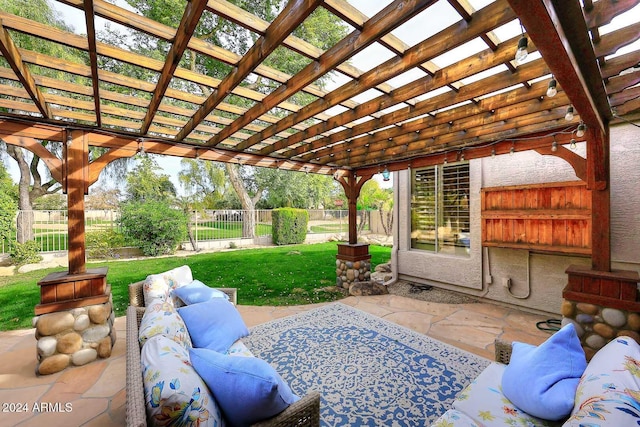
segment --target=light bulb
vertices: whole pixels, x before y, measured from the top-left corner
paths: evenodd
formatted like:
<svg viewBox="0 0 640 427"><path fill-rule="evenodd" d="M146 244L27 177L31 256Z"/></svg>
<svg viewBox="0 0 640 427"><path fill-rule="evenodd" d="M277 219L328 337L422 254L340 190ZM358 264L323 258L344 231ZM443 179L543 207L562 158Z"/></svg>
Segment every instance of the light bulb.
<svg viewBox="0 0 640 427"><path fill-rule="evenodd" d="M382 173L383 177L383 181L385 181L385 182L390 180L390 171L389 171L386 166Z"/></svg>
<svg viewBox="0 0 640 427"><path fill-rule="evenodd" d="M584 123L582 121L578 126L576 132L576 136L579 137L583 137L585 133L586 129L586 127Z"/></svg>
<svg viewBox="0 0 640 427"><path fill-rule="evenodd" d="M572 121L574 118L574 110L573 106L569 106L565 115L565 120L568 121Z"/></svg>
<svg viewBox="0 0 640 427"><path fill-rule="evenodd" d="M512 146L510 149L510 155L513 155L515 152L515 148Z"/></svg>
<svg viewBox="0 0 640 427"><path fill-rule="evenodd" d="M575 150L576 148L576 140L572 138L570 141L570 148L571 150Z"/></svg>
<svg viewBox="0 0 640 427"><path fill-rule="evenodd" d="M557 84L556 80L553 78L549 81L548 86L548 88L546 93L548 97L554 97L557 93L557 87L556 89Z"/></svg>
<svg viewBox="0 0 640 427"><path fill-rule="evenodd" d="M523 64L528 55L527 46L528 48L528 41L527 37L523 35L519 40L518 43L518 47L515 56L515 61L517 65Z"/></svg>
<svg viewBox="0 0 640 427"><path fill-rule="evenodd" d="M492 149L491 153L491 157L494 158L495 158L496 154L496 150L494 149Z"/></svg>
<svg viewBox="0 0 640 427"><path fill-rule="evenodd" d="M557 143L558 142L554 141L552 143L551 150L552 152L556 152L558 148Z"/></svg>

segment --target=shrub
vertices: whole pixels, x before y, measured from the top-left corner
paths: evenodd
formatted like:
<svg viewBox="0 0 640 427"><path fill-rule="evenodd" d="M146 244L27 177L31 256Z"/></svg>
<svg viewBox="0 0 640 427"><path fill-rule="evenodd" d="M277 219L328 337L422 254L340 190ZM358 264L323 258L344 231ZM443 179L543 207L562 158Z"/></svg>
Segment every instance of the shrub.
<svg viewBox="0 0 640 427"><path fill-rule="evenodd" d="M309 216L307 211L302 209L286 208L280 208L272 210L272 235L273 243L277 245L296 244L303 243L306 237Z"/></svg>
<svg viewBox="0 0 640 427"><path fill-rule="evenodd" d="M145 255L152 256L175 253L178 244L187 237L187 216L183 211L171 208L165 202L150 201L148 202L131 202L124 205L121 210L120 223L123 234L134 241L136 246L140 248Z"/></svg>
<svg viewBox="0 0 640 427"><path fill-rule="evenodd" d="M39 246L37 242L33 240L29 240L23 244L16 242L15 243L10 254L11 261L13 265L20 266L27 264L38 263L43 259L39 252Z"/></svg>
<svg viewBox="0 0 640 427"><path fill-rule="evenodd" d="M86 232L86 241L87 257L96 259L117 258L114 248L120 248L125 246L125 240L123 235L114 230L103 230L99 231Z"/></svg>
<svg viewBox="0 0 640 427"><path fill-rule="evenodd" d="M17 211L17 205L13 199L6 193L2 192L0 195L0 241L4 240L9 241L11 240L15 226L15 218Z"/></svg>

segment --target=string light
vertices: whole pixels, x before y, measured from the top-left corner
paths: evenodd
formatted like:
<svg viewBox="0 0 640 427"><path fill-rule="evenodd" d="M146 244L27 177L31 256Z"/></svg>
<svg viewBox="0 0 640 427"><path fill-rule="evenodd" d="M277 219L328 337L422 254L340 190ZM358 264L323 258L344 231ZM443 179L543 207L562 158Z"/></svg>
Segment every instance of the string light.
<svg viewBox="0 0 640 427"><path fill-rule="evenodd" d="M579 137L583 137L585 134L586 129L586 125L581 121L577 128L576 132L576 136Z"/></svg>
<svg viewBox="0 0 640 427"><path fill-rule="evenodd" d="M548 84L548 88L546 93L547 97L554 97L557 93L557 81L552 77Z"/></svg>
<svg viewBox="0 0 640 427"><path fill-rule="evenodd" d="M575 150L576 148L576 140L572 138L570 141L570 148L571 150Z"/></svg>
<svg viewBox="0 0 640 427"><path fill-rule="evenodd" d="M518 47L515 56L515 61L516 65L520 65L524 63L528 55L527 46L528 48L528 40L524 33L524 29L521 23L521 29L522 33L521 37L518 42Z"/></svg>
<svg viewBox="0 0 640 427"><path fill-rule="evenodd" d="M572 121L574 118L574 108L573 106L569 106L567 109L565 116L565 120L568 121Z"/></svg>
<svg viewBox="0 0 640 427"><path fill-rule="evenodd" d="M556 152L558 149L558 145L554 137L554 141L552 143L551 150L552 152Z"/></svg>
<svg viewBox="0 0 640 427"><path fill-rule="evenodd" d="M494 147L491 151L491 157L494 158L495 158L496 154L496 151Z"/></svg>
<svg viewBox="0 0 640 427"><path fill-rule="evenodd" d="M508 153L512 156L515 152L515 144L514 142L511 148L510 149L510 153Z"/></svg>

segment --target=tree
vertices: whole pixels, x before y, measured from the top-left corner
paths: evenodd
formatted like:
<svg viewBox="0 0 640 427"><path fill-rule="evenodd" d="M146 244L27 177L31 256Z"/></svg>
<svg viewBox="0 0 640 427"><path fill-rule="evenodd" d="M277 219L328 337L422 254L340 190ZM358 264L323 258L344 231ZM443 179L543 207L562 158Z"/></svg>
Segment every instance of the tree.
<svg viewBox="0 0 640 427"><path fill-rule="evenodd" d="M192 208L199 209L218 209L224 206L224 196L228 188L228 184L225 178L225 174L223 166L217 162L189 159L185 158L181 160L182 169L178 176L181 183L189 194L194 203Z"/></svg>
<svg viewBox="0 0 640 427"><path fill-rule="evenodd" d="M391 189L382 189L376 180L371 179L362 186L357 204L358 210L362 211L362 215L359 227L362 231L366 223L366 218L369 214L368 211L375 210L379 210L382 225L384 230L387 235L391 235L391 229L393 221L392 211L393 203L393 195ZM383 211L386 211L387 219L384 219Z"/></svg>
<svg viewBox="0 0 640 427"><path fill-rule="evenodd" d="M10 241L15 227L14 219L17 212L17 196L16 185L14 184L4 166L0 162L0 241Z"/></svg>
<svg viewBox="0 0 640 427"><path fill-rule="evenodd" d="M67 210L67 200L66 196L61 193L51 193L44 195L33 202L33 208L36 210Z"/></svg>
<svg viewBox="0 0 640 427"><path fill-rule="evenodd" d="M120 207L121 194L120 190L116 188L114 189L108 189L100 187L95 187L90 190L89 195L85 199L85 209L96 210L116 210Z"/></svg>
<svg viewBox="0 0 640 427"><path fill-rule="evenodd" d="M147 155L139 157L139 162L134 168L126 177L126 197L127 201L141 202L150 201L160 201L175 205L176 189L170 179L169 175L157 173L160 168L155 160L151 156Z"/></svg>

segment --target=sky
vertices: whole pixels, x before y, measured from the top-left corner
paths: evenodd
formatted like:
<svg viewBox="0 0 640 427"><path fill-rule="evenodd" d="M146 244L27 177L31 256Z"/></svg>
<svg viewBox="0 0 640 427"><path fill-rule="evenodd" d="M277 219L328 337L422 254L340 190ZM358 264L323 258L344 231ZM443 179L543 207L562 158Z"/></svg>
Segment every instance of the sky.
<svg viewBox="0 0 640 427"><path fill-rule="evenodd" d="M411 47L459 20L459 15L455 13L448 2L439 2L392 32L396 36ZM365 49L352 58L351 63L362 70L367 71L392 57L393 53L377 43ZM432 60L438 67L444 67L454 63L461 58L486 48L485 43L475 41L464 45ZM75 29L77 33L86 33L83 11L51 1L58 11ZM177 177L180 167L180 158L168 156L154 156L165 173L169 175L177 190L182 190ZM354 6L370 17L374 15L391 2L391 0L347 0ZM625 14L627 19L619 19L603 29L602 34L638 21L640 14L640 5ZM388 82L393 86L398 87L424 76L425 73L413 68ZM516 21L495 30L496 35L502 40L514 37L521 31ZM380 95L381 92L371 89L353 98L358 102L363 102ZM333 90L347 82L347 78L338 76L334 74L334 79L327 84L327 90ZM4 162L9 166L9 170L15 181L19 175L14 161L9 160ZM469 0L473 7L479 9L492 2L492 0ZM394 181L383 182L379 174L373 177L384 187L390 187ZM104 20L98 17L95 22L98 32L104 27ZM330 114L338 114L345 109L338 106L326 111ZM96 185L105 186L112 186L116 184L100 179ZM489 73L502 72L507 66L497 67ZM416 98L420 100L436 95L439 91ZM128 8L124 0L115 0L117 5ZM385 111L387 112L405 106L407 104L400 104ZM465 79L466 85L481 76ZM540 56L530 55L529 61ZM433 19L434 13L439 19ZM488 73L484 73L481 77L486 77Z"/></svg>

